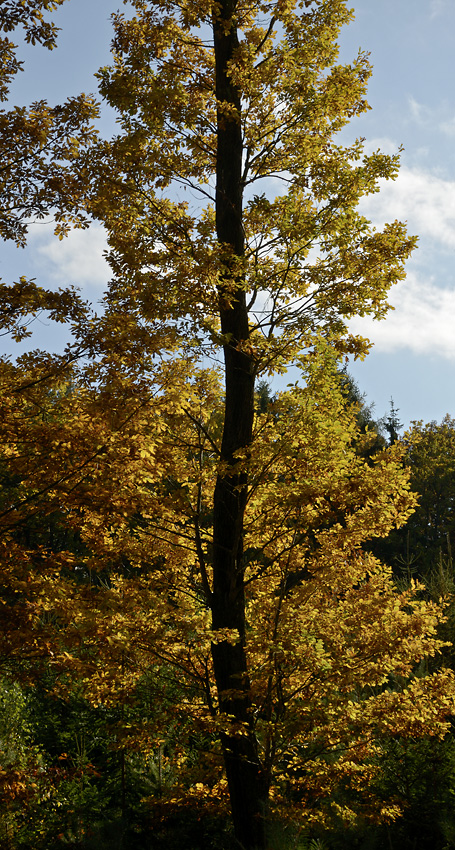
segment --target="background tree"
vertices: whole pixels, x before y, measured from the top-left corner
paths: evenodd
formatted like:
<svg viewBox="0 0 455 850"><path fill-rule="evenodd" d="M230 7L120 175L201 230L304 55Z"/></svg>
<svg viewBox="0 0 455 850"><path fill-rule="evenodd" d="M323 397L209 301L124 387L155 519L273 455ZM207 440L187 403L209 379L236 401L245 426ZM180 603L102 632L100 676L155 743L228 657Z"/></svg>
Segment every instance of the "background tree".
<svg viewBox="0 0 455 850"><path fill-rule="evenodd" d="M366 394L361 392L357 384L349 374L345 367L340 373L342 391L348 405L352 406L356 412L356 419L359 431L363 436L361 442L361 450L365 452L367 456L373 457L376 452L384 449L386 442L383 435L383 424L381 420L377 421L373 416L374 404L366 405ZM364 439L367 434L370 440Z"/></svg>
<svg viewBox="0 0 455 850"><path fill-rule="evenodd" d="M418 504L414 513L400 531L391 533L390 538L375 543L375 552L386 559L403 578L408 579L415 575L431 584L433 574L446 570L452 575L452 551L454 528L453 512L454 508L455 463L454 420L448 415L439 423L414 423L404 439L406 447L406 463L410 472L411 486L418 496Z"/></svg>
<svg viewBox="0 0 455 850"><path fill-rule="evenodd" d="M433 422L426 424L416 423L412 429L409 438L407 457L414 489L419 495L419 504L413 517L406 528L410 536L409 543L412 553L419 562L419 571L426 572L430 566L435 566L441 558L447 562L452 561L452 546L454 542L455 434L455 422L448 414L440 424Z"/></svg>
<svg viewBox="0 0 455 850"><path fill-rule="evenodd" d="M383 422L383 426L389 435L390 444L394 444L399 438L398 432L403 426L398 417L399 410L395 408L393 399L391 397L390 404L390 412L388 416L384 417Z"/></svg>

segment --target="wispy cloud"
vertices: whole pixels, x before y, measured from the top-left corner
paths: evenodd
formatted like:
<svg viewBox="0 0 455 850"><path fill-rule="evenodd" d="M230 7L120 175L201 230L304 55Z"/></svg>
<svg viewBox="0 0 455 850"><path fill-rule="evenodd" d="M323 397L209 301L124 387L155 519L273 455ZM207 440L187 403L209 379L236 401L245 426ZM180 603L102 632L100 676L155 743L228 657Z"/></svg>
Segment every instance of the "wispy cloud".
<svg viewBox="0 0 455 850"><path fill-rule="evenodd" d="M408 100L409 118L413 123L418 125L422 128L437 130L446 135L451 136L455 135L455 118L453 108L453 103L444 99L428 104L420 102L411 95L409 95Z"/></svg>
<svg viewBox="0 0 455 850"><path fill-rule="evenodd" d="M433 19L445 13L449 7L450 0L431 0L430 7L430 19Z"/></svg>
<svg viewBox="0 0 455 850"><path fill-rule="evenodd" d="M429 109L426 105L419 102L411 95L408 98L408 103L410 115L413 120L420 124L424 124L428 121L430 113Z"/></svg>
<svg viewBox="0 0 455 850"><path fill-rule="evenodd" d="M439 128L444 134L452 137L455 136L455 114L450 119L443 121L439 124Z"/></svg>

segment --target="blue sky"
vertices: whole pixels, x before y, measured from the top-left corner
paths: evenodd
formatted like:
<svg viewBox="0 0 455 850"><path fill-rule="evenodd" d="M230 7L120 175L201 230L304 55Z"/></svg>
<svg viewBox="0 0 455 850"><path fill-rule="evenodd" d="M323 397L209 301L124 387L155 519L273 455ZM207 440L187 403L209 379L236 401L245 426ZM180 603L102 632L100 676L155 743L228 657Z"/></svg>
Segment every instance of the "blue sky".
<svg viewBox="0 0 455 850"><path fill-rule="evenodd" d="M380 194L364 201L362 209L378 226L396 218L407 221L410 232L419 234L419 247L408 264L406 281L395 288L390 299L395 309L383 323L357 319L352 326L374 341L374 350L364 362L351 364L350 369L369 402L374 402L377 417L387 412L391 396L406 426L411 420L441 420L445 413L455 416L455 171L455 94L453 86L455 57L455 0L354 0L355 21L341 33L341 59L350 60L360 48L370 51L374 72L369 88L370 112L352 122L342 135L346 142L363 135L368 149L379 148L391 153L404 144L401 173L395 182L386 184ZM58 49L51 53L37 47L21 49L27 70L19 75L12 89L11 102L20 104L44 97L53 104L81 91L97 92L93 73L109 60L110 14L116 7L115 0L69 0L54 16L61 29ZM61 243L52 237L52 224L32 224L29 247L22 252L9 245L0 245L0 276L5 280L16 279L21 273L33 276L44 285L78 284L86 296L97 301L110 274L103 257L104 237L100 228L74 233ZM51 332L45 324L37 322L37 336L41 345ZM108 133L114 128L112 117L105 113L102 131Z"/></svg>
<svg viewBox="0 0 455 850"><path fill-rule="evenodd" d="M370 400L376 402L376 415L382 415L392 395L403 421L441 419L446 412L455 416L455 113L455 3L450 0L357 0L354 5L356 20L342 33L342 57L347 58L360 46L370 51L374 70L369 89L370 112L352 123L349 130L366 138L368 146L392 152L401 144L405 147L399 178L363 204L365 213L376 223L398 219L407 221L410 233L419 234L419 245L407 267L407 279L392 291L390 300L395 308L384 322L358 321L353 324L375 343L374 351L363 363L354 365L351 370Z"/></svg>

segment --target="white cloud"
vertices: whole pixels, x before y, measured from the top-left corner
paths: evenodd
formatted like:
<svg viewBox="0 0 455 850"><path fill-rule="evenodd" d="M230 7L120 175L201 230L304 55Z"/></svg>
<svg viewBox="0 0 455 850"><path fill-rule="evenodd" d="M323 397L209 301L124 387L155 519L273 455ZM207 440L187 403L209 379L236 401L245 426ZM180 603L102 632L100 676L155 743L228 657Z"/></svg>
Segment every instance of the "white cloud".
<svg viewBox="0 0 455 850"><path fill-rule="evenodd" d="M390 353L400 350L406 349L416 354L434 355L455 361L455 336L453 330L455 315L455 290L443 289L435 285L434 280L425 281L410 272L405 282L401 283L392 291L390 302L394 307L385 320L378 322L368 317L352 319L350 326L353 331L367 337L374 343L376 351Z"/></svg>
<svg viewBox="0 0 455 850"><path fill-rule="evenodd" d="M423 128L434 130L436 129L445 135L451 136L455 135L455 118L452 103L444 99L436 104L433 102L430 106L426 104L418 102L411 94L408 98L408 103L411 121Z"/></svg>
<svg viewBox="0 0 455 850"><path fill-rule="evenodd" d="M437 286L435 270L440 269L441 276L447 284L447 273L441 260L444 253L455 248L455 181L444 179L423 169L402 167L395 181L384 181L379 194L363 199L361 206L362 212L370 218L377 227L382 227L385 222L396 220L407 221L409 232L420 236L419 249L414 256L416 261L408 272L407 279L392 290L390 300L394 308L383 322L374 322L371 318L354 319L351 326L356 331L368 337L374 343L376 351L385 352L407 350L417 354L434 355L455 361L455 336L453 332L455 317L455 288ZM426 278L423 269L432 269Z"/></svg>
<svg viewBox="0 0 455 850"><path fill-rule="evenodd" d="M429 110L425 105L420 103L411 95L408 99L409 107L411 116L416 122L421 123L425 123L428 119Z"/></svg>
<svg viewBox="0 0 455 850"><path fill-rule="evenodd" d="M92 225L89 229L71 231L69 236L60 241L54 237L49 237L46 233L46 241L42 240L42 233L37 232L32 242L34 248L41 260L49 277L62 285L72 284L84 288L88 286L98 287L106 285L111 276L111 272L103 254L107 246L105 230L99 225Z"/></svg>
<svg viewBox="0 0 455 850"><path fill-rule="evenodd" d="M410 232L415 233L422 237L428 237L440 247L449 248L455 247L455 181L446 180L420 169L401 168L396 181L383 181L380 193L363 199L360 206L362 212L373 221L376 226L382 226L387 221L400 220L408 222Z"/></svg>

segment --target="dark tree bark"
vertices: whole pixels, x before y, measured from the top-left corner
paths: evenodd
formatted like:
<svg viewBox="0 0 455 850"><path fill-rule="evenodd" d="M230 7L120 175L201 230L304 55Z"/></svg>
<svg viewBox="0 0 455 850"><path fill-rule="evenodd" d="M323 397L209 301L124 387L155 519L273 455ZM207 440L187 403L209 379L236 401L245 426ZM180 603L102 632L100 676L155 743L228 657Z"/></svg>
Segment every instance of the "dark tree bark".
<svg viewBox="0 0 455 850"><path fill-rule="evenodd" d="M225 386L225 416L220 459L228 464L228 471L218 476L214 497L212 623L214 629L238 629L240 641L234 645L225 641L212 645L213 662L221 712L232 717L241 735L229 730L222 734L222 742L236 838L245 850L262 850L265 846L265 812L268 790L261 768L252 720L250 687L245 650L245 613L243 527L247 488L247 473L236 469L235 452L251 445L254 409L254 362L244 345L249 336L248 319L242 264L244 253L244 237L242 219L242 159L241 94L229 77L228 68L238 46L235 18L235 0L222 0L213 22L216 69L216 94L218 103L217 140L216 228L218 241L221 245L224 268L219 290L221 331L224 336Z"/></svg>

